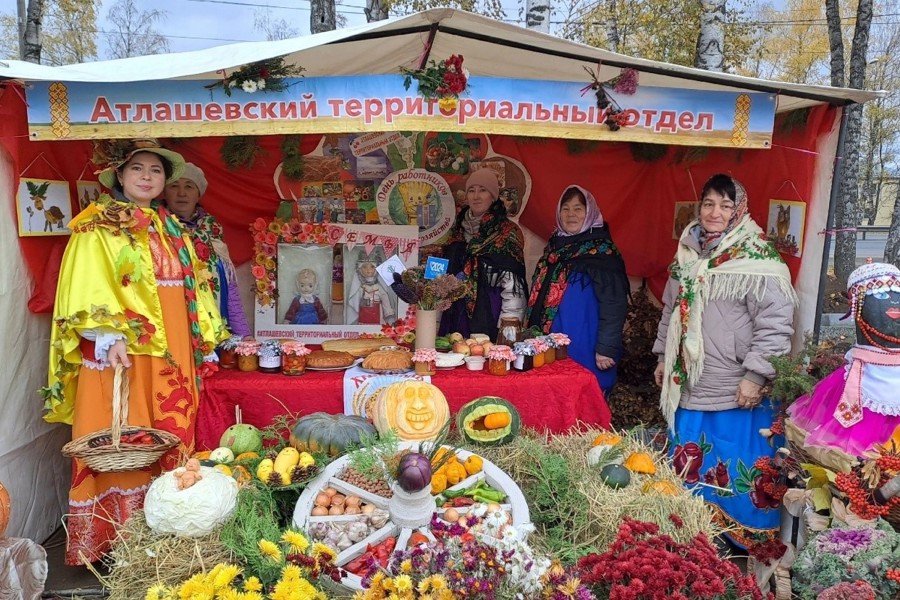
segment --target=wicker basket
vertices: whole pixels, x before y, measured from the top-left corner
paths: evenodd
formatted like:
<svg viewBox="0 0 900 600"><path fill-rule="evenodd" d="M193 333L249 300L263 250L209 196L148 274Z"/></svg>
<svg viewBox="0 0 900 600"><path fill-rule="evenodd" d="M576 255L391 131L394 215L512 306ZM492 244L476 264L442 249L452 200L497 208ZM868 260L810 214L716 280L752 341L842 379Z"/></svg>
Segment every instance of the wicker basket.
<svg viewBox="0 0 900 600"><path fill-rule="evenodd" d="M85 435L71 441L62 448L63 455L83 461L93 470L99 472L118 472L136 470L149 466L157 460L167 451L179 444L180 438L167 431L143 427L127 426L129 386L124 367L116 366L114 379L112 427ZM155 444L121 442L121 436L138 432L145 433L152 437Z"/></svg>

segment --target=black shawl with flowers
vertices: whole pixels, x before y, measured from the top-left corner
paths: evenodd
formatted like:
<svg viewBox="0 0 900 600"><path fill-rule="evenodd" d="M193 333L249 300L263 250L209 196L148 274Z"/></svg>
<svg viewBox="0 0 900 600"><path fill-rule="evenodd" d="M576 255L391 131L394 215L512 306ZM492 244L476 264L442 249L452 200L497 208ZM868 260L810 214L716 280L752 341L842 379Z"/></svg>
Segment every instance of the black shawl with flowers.
<svg viewBox="0 0 900 600"><path fill-rule="evenodd" d="M509 220L502 202L496 200L482 217L478 231L467 243L464 238L462 224L469 209L465 208L458 215L443 253L445 258L449 259L449 273L462 275L468 287L467 295L456 303L447 311L449 318L442 321L442 331L452 326L451 322L462 317L459 313L463 310L469 323L469 333L476 332L485 333L494 339L498 328L499 308L493 307L489 296L491 290L501 287L501 282L508 273L513 277L513 293L524 297L527 292L524 261L524 237L517 225Z"/></svg>
<svg viewBox="0 0 900 600"><path fill-rule="evenodd" d="M612 241L607 225L603 225L575 235L568 236L552 235L535 269L526 319L527 325L540 327L545 333L549 333L572 273L581 273L580 285L592 285L602 313L594 352L605 356L614 357L621 351L622 330L627 311L629 285L622 256Z"/></svg>

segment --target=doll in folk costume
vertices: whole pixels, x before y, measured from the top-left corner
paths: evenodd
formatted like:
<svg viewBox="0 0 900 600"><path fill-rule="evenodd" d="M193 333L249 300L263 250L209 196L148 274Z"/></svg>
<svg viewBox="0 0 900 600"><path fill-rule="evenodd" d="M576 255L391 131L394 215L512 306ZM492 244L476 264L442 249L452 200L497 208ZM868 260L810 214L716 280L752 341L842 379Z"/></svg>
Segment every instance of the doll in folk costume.
<svg viewBox="0 0 900 600"><path fill-rule="evenodd" d="M316 293L318 286L318 277L312 269L301 269L297 276L297 289L298 293L294 298L285 315L285 321L293 325L318 325L327 323L328 314Z"/></svg>
<svg viewBox="0 0 900 600"><path fill-rule="evenodd" d="M821 463L843 471L860 456L876 450L878 445L889 443L900 422L900 396L896 393L900 383L900 269L890 264L870 263L857 268L848 278L850 310L847 316L852 316L856 324L857 343L846 354L847 364L821 381L810 394L801 397L789 407L786 433L792 441L803 444L805 450Z"/></svg>
<svg viewBox="0 0 900 600"><path fill-rule="evenodd" d="M392 323L395 319L395 311L391 303L391 296L377 274L376 267L382 261L377 259L382 255L376 250L369 254L361 250L356 266L356 274L350 282L346 305L346 325L363 324L379 325L383 323Z"/></svg>

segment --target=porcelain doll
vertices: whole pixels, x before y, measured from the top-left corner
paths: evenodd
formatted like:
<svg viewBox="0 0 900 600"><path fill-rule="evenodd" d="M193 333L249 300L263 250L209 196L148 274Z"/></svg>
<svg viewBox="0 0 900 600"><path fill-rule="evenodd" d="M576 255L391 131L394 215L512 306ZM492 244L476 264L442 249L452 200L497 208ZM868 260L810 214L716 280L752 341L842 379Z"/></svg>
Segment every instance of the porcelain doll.
<svg viewBox="0 0 900 600"><path fill-rule="evenodd" d="M312 269L302 269L297 276L297 294L292 301L285 315L285 321L293 325L311 324L318 325L327 323L328 314L319 298L316 294L318 286L318 277Z"/></svg>
<svg viewBox="0 0 900 600"><path fill-rule="evenodd" d="M368 324L379 325L383 323L393 323L395 316L395 312L391 302L391 297L386 288L380 280L376 270L377 263L373 256L361 256L356 266L356 273L350 284L346 305L347 324Z"/></svg>

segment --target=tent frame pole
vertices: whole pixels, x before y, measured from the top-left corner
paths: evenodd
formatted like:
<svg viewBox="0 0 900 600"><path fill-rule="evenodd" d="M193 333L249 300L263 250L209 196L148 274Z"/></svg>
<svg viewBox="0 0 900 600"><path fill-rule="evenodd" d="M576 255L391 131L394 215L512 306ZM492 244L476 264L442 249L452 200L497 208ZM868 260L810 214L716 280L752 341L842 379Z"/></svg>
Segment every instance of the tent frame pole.
<svg viewBox="0 0 900 600"><path fill-rule="evenodd" d="M825 291L828 275L828 268L831 249L832 233L834 226L835 212L841 185L841 179L843 175L843 157L844 153L848 120L848 112L845 108L841 108L841 116L836 153L834 161L832 180L826 224L824 235L823 253L819 279L813 330L813 340L815 344L819 343Z"/></svg>

